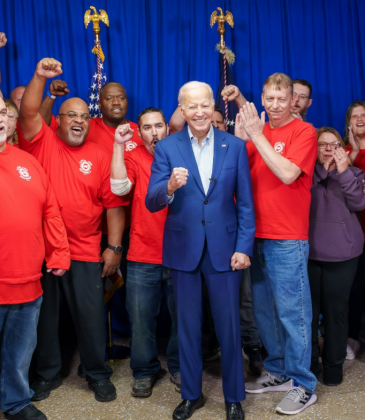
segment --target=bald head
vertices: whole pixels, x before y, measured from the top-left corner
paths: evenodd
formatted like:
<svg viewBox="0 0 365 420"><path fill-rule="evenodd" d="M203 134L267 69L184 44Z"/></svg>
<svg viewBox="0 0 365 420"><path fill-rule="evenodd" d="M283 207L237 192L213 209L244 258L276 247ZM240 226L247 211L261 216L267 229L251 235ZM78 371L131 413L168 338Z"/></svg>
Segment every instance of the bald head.
<svg viewBox="0 0 365 420"><path fill-rule="evenodd" d="M90 119L89 110L86 103L80 98L75 97L67 100L61 105L57 121L59 127L57 131L57 134L62 141L69 146L74 147L80 146L84 143L90 127Z"/></svg>
<svg viewBox="0 0 365 420"><path fill-rule="evenodd" d="M75 98L70 98L63 102L60 108L59 113L67 113L71 111L78 112L73 108L77 107L78 109L82 109L82 113L89 113L89 110L87 105L86 102L81 99L77 97L73 97Z"/></svg>
<svg viewBox="0 0 365 420"><path fill-rule="evenodd" d="M11 91L9 99L13 102L14 102L18 109L19 111L21 103L21 102L26 86L21 85L15 88Z"/></svg>

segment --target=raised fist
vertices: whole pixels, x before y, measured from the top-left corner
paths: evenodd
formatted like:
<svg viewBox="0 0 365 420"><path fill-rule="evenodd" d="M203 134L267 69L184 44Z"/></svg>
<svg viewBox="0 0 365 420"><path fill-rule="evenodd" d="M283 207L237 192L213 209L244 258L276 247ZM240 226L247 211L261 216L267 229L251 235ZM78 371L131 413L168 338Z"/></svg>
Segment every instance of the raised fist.
<svg viewBox="0 0 365 420"><path fill-rule="evenodd" d="M68 86L66 82L62 80L53 80L50 85L49 88L49 92L51 95L58 96L64 96L68 94L69 92Z"/></svg>
<svg viewBox="0 0 365 420"><path fill-rule="evenodd" d="M122 124L118 126L115 132L115 143L120 145L124 145L127 142L133 137L134 131L135 130L131 129L129 124L128 123L126 124Z"/></svg>
<svg viewBox="0 0 365 420"><path fill-rule="evenodd" d="M180 167L176 167L178 168L174 168L170 178L167 185L167 194L171 196L175 191L185 185L186 185L188 176L189 175L187 169Z"/></svg>
<svg viewBox="0 0 365 420"><path fill-rule="evenodd" d="M7 43L7 39L5 33L1 32L0 33L0 48L5 46Z"/></svg>
<svg viewBox="0 0 365 420"><path fill-rule="evenodd" d="M232 85L228 85L222 90L221 94L223 98L224 101L232 101L236 99L240 94L240 92L237 86Z"/></svg>
<svg viewBox="0 0 365 420"><path fill-rule="evenodd" d="M58 61L52 58L44 58L38 63L36 68L36 72L39 76L44 77L48 79L59 76L62 72L62 64Z"/></svg>

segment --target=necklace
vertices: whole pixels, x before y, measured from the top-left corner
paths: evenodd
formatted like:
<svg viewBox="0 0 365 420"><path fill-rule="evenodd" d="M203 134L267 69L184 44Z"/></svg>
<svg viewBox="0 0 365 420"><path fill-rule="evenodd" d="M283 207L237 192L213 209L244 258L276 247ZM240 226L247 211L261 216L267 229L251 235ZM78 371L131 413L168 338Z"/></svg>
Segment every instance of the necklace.
<svg viewBox="0 0 365 420"><path fill-rule="evenodd" d="M111 137L113 140L114 142L114 134L109 130L107 126L104 122L102 118L101 121L102 119L102 123L104 127L107 132Z"/></svg>

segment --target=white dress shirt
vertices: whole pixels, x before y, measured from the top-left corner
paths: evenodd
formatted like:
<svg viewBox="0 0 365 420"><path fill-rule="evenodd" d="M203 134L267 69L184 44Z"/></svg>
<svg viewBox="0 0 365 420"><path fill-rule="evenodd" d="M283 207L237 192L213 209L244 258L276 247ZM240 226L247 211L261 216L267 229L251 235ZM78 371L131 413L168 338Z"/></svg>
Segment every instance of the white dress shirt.
<svg viewBox="0 0 365 420"><path fill-rule="evenodd" d="M214 149L214 131L212 125L206 137L202 142L202 146L200 146L197 139L193 135L188 125L188 132L191 142L194 154L198 168L201 180L204 190L205 194L207 194L210 185L210 181L212 174L213 165Z"/></svg>

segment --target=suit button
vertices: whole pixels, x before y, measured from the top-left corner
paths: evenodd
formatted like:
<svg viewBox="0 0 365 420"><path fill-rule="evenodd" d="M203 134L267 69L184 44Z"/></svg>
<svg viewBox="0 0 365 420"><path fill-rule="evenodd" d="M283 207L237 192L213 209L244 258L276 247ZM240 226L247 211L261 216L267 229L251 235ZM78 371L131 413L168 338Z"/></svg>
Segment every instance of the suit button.
<svg viewBox="0 0 365 420"><path fill-rule="evenodd" d="M208 204L208 200L206 200L205 199L204 204Z"/></svg>
<svg viewBox="0 0 365 420"><path fill-rule="evenodd" d="M205 220L204 221L203 219L202 224L205 225Z"/></svg>

